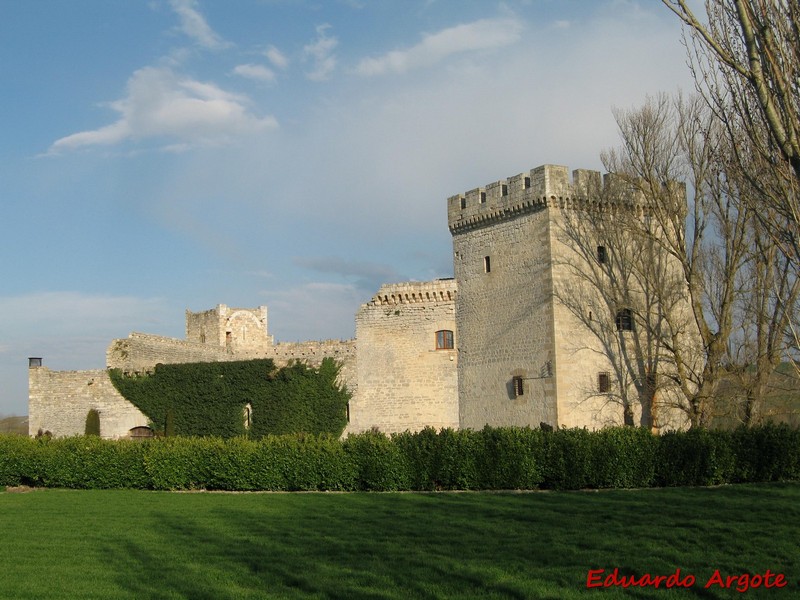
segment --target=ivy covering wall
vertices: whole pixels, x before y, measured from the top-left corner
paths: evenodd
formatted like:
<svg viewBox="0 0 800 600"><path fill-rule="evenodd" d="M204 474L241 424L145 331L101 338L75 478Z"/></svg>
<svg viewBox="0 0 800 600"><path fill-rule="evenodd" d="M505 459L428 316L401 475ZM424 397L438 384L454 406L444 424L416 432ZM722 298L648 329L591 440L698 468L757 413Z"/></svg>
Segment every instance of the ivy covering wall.
<svg viewBox="0 0 800 600"><path fill-rule="evenodd" d="M224 438L244 435L257 438L270 434L303 433L340 435L346 424L346 407L351 395L337 381L339 366L334 360L325 358L319 368L312 368L298 362L277 370L271 359L228 362L157 365L153 373L127 375L118 370L110 370L111 380L119 392L147 416L154 430L162 434L169 428L175 435L192 436L218 436Z"/></svg>

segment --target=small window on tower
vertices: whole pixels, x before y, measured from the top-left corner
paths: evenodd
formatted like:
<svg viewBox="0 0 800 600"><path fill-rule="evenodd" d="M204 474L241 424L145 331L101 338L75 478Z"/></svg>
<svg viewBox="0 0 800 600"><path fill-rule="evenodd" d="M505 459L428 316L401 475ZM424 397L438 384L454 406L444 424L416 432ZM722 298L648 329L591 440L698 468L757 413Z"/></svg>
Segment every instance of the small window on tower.
<svg viewBox="0 0 800 600"><path fill-rule="evenodd" d="M454 348L454 344L453 331L449 330L440 330L436 332L436 350L447 349L449 350Z"/></svg>
<svg viewBox="0 0 800 600"><path fill-rule="evenodd" d="M633 331L633 317L632 310L628 308L624 308L617 311L615 320L617 331Z"/></svg>
<svg viewBox="0 0 800 600"><path fill-rule="evenodd" d="M522 376L514 376L512 381L513 385L514 393L515 397L520 397L524 395L524 380Z"/></svg>
<svg viewBox="0 0 800 600"><path fill-rule="evenodd" d="M462 197L461 199L460 197L460 207L462 210L466 208L466 198Z"/></svg>
<svg viewBox="0 0 800 600"><path fill-rule="evenodd" d="M605 264L607 259L606 248L605 246L597 246L597 259L600 264Z"/></svg>
<svg viewBox="0 0 800 600"><path fill-rule="evenodd" d="M486 202L486 193L485 191L481 191L480 194L480 203L483 204Z"/></svg>
<svg viewBox="0 0 800 600"><path fill-rule="evenodd" d="M491 264L490 257L485 255L484 260L484 269L487 274L491 271Z"/></svg>
<svg viewBox="0 0 800 600"><path fill-rule="evenodd" d="M606 372L602 372L598 374L598 389L599 393L606 393L610 392L610 374Z"/></svg>

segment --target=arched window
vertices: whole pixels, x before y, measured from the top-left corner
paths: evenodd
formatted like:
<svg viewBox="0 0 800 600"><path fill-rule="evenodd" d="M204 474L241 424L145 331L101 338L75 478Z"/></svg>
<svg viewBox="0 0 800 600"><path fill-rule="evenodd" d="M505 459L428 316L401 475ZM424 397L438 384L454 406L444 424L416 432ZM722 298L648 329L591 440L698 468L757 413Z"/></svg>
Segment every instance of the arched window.
<svg viewBox="0 0 800 600"><path fill-rule="evenodd" d="M144 426L138 426L129 430L128 437L132 439L139 439L150 438L154 437L154 432L150 427Z"/></svg>
<svg viewBox="0 0 800 600"><path fill-rule="evenodd" d="M454 342L453 331L449 330L440 330L436 332L436 350L447 349L454 349Z"/></svg>

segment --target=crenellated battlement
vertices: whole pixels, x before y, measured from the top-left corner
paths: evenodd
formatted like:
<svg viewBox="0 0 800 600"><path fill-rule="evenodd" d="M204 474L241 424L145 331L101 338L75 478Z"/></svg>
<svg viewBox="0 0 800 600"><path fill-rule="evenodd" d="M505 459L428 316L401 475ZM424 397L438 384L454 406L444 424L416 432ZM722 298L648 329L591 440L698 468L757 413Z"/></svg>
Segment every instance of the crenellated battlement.
<svg viewBox="0 0 800 600"><path fill-rule="evenodd" d="M568 167L559 165L542 165L531 170L448 198L448 222L451 233L482 227L488 224L512 218L518 215L543 210L547 208L575 208L592 209L609 202L609 192L613 191L615 203L623 203L641 211L645 203L644 196L636 187L622 177L612 174L601 175L599 171L584 169L573 170L571 178Z"/></svg>
<svg viewBox="0 0 800 600"><path fill-rule="evenodd" d="M382 285L377 294L373 296L368 304L372 305L395 304L427 303L432 302L455 302L457 287L455 279L439 279L434 281L420 282L407 282Z"/></svg>

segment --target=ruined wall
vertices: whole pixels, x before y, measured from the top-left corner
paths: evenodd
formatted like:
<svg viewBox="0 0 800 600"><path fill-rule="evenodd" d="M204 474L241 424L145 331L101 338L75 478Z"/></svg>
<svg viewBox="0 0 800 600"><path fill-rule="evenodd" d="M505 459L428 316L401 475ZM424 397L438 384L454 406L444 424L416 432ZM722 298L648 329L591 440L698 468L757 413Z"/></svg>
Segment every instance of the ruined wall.
<svg viewBox="0 0 800 600"><path fill-rule="evenodd" d="M318 368L324 358L330 357L341 364L339 380L354 396L357 392L356 357L355 340L332 340L274 344L271 336L267 335L267 307L252 309L232 309L219 304L215 309L198 313L186 312L187 340L133 332L126 338L112 341L106 352L106 366L129 372L151 372L157 364L173 364L272 359L279 368L295 360ZM86 414L91 407L101 411L101 432L104 437L125 436L130 428L146 424L146 420L133 405L124 400L112 385L105 371L54 372L44 368L30 370L30 390L29 397L30 431L34 434L41 428L59 436L83 433Z"/></svg>
<svg viewBox="0 0 800 600"><path fill-rule="evenodd" d="M456 283L452 280L439 280L431 282L414 282L382 286L376 295L360 308L356 316L357 362L357 395L350 401L350 422L346 431L355 433L375 427L386 433L419 430L426 426L458 428L457 350L449 348L437 348L437 331L455 332L455 311ZM448 346L450 337L441 333L440 345ZM452 339L454 347L458 347L459 341L456 333Z"/></svg>
<svg viewBox="0 0 800 600"><path fill-rule="evenodd" d="M219 305L213 309L199 312L192 312L187 309L185 315L185 319L186 341L198 344L207 344L213 346L224 347L225 343L225 335L220 321L219 310Z"/></svg>
<svg viewBox="0 0 800 600"><path fill-rule="evenodd" d="M186 310L186 341L210 345L225 348L231 351L254 350L267 350L274 344L274 340L268 333L268 313L266 305L255 308L231 308L224 304L219 304L213 309L197 313Z"/></svg>
<svg viewBox="0 0 800 600"><path fill-rule="evenodd" d="M235 359L231 354L225 351L224 347L185 341L167 337L133 332L126 338L114 340L108 347L106 357L106 364L108 368L118 368L124 371L145 371L152 370L156 364L174 364L194 362L215 362Z"/></svg>
<svg viewBox="0 0 800 600"><path fill-rule="evenodd" d="M356 351L356 340L326 340L322 341L290 342L280 342L264 350L245 350L241 349L234 352L229 360L245 360L259 358L271 358L279 368L291 362L301 362L315 368L320 366L324 358L331 358L340 363L341 367L339 378L339 382L347 387L349 391L355 395L357 388L356 366L357 362Z"/></svg>
<svg viewBox="0 0 800 600"><path fill-rule="evenodd" d="M105 370L70 371L52 371L45 367L31 367L29 371L29 434L33 436L40 430L49 431L55 436L84 435L86 417L90 409L98 410L100 417L100 435L105 438L116 438L127 437L130 429L148 424L147 417L117 392Z"/></svg>

